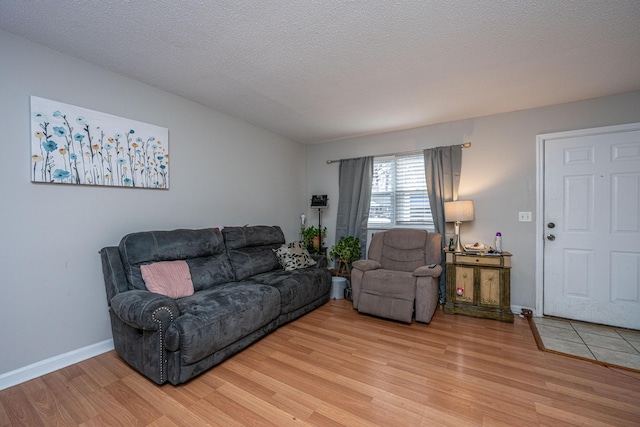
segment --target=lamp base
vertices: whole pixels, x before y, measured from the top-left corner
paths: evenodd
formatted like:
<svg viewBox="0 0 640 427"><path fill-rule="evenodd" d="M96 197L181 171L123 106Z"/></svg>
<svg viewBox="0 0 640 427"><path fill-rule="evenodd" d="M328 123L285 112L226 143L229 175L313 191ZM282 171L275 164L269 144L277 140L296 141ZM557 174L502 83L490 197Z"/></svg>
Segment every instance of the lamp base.
<svg viewBox="0 0 640 427"><path fill-rule="evenodd" d="M454 224L455 228L455 238L456 240L454 252L464 252L463 248L461 244L460 235L460 228L461 222L457 220Z"/></svg>
<svg viewBox="0 0 640 427"><path fill-rule="evenodd" d="M454 251L457 252L464 252L464 250L460 242L460 237L458 234L456 237L456 242Z"/></svg>

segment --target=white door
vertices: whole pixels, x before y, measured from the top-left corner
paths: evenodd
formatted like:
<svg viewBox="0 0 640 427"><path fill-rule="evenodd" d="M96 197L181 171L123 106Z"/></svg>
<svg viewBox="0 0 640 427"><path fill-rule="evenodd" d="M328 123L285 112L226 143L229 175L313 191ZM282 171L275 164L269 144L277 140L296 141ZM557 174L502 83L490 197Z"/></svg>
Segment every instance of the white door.
<svg viewBox="0 0 640 427"><path fill-rule="evenodd" d="M640 124L552 134L539 137L544 151L543 213L542 226L544 234L543 263L543 314L640 330Z"/></svg>

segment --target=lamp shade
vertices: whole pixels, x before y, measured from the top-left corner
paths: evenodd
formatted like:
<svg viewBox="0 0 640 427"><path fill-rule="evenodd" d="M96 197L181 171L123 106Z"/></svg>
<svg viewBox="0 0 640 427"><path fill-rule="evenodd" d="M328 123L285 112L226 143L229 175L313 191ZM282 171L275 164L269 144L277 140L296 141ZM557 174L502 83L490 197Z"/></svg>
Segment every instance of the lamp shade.
<svg viewBox="0 0 640 427"><path fill-rule="evenodd" d="M459 222L472 221L475 219L474 212L474 208L473 201L469 200L462 201L453 201L444 203L445 219L446 222L454 222L461 221Z"/></svg>

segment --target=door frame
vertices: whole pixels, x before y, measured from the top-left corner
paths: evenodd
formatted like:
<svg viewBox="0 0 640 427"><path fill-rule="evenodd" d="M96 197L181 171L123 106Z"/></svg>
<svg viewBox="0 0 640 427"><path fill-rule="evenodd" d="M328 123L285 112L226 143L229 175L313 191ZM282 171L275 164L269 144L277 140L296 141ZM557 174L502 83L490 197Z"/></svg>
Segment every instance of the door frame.
<svg viewBox="0 0 640 427"><path fill-rule="evenodd" d="M535 307L533 315L537 317L542 317L544 312L544 247L545 243L544 222L544 194L545 162L544 164L545 153L544 149L547 142L569 138L640 130L640 123L631 123L629 124L617 125L540 134L536 135L536 217L535 284Z"/></svg>

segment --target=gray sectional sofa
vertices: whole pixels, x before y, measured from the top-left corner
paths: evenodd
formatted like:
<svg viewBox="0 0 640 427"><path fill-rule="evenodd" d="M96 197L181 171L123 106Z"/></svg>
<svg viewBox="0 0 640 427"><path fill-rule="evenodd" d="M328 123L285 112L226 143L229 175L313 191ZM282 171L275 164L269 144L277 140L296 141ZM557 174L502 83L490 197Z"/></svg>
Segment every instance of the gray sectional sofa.
<svg viewBox="0 0 640 427"><path fill-rule="evenodd" d="M277 225L194 230L150 231L129 234L121 239L119 246L106 247L100 250L114 342L116 352L132 367L158 384L169 382L175 385L185 382L245 348L280 326L309 312L328 301L331 287L331 274L323 257L313 257L317 262L312 266L286 271L282 268L274 251L285 243L285 236ZM151 264L178 260L186 261L193 286L193 295L176 298L148 291L141 271Z"/></svg>

